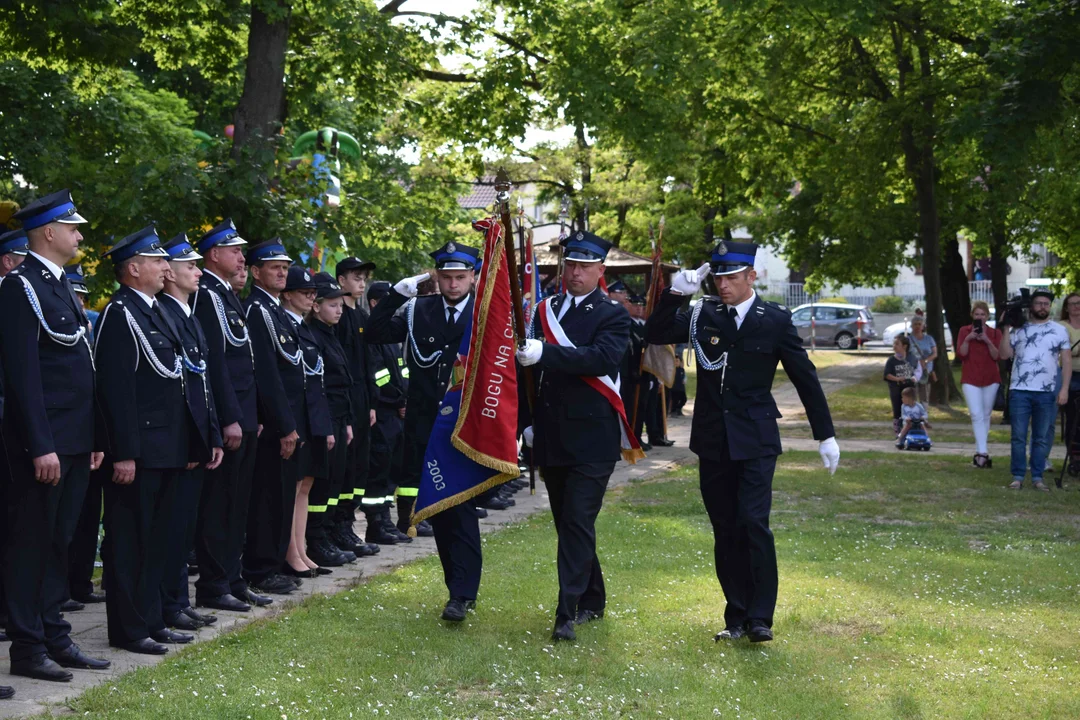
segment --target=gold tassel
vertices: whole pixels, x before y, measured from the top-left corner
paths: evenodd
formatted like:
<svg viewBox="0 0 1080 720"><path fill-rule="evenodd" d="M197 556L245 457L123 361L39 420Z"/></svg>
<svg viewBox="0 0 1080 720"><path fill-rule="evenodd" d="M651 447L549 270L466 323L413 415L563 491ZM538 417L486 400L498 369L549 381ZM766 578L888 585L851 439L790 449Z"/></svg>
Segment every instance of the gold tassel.
<svg viewBox="0 0 1080 720"><path fill-rule="evenodd" d="M416 527L412 525L410 525L407 532L407 536L411 538L416 538L417 534Z"/></svg>

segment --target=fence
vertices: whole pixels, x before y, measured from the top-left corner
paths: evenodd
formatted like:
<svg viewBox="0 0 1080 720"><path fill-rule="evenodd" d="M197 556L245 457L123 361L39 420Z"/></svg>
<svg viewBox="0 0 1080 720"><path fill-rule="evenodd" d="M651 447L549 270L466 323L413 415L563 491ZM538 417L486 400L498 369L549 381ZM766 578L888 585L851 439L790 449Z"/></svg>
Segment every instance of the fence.
<svg viewBox="0 0 1080 720"><path fill-rule="evenodd" d="M848 286L829 288L817 293L807 292L803 283L771 282L758 284L757 292L792 308L813 302L819 302L824 298L842 297L844 302L860 305L872 306L876 298L883 296L894 296L902 298L908 306L921 305L925 304L925 289L923 283L916 282L900 283L890 287L874 288L859 288ZM970 281L969 286L969 294L972 301L981 300L993 305L993 295L990 281ZM1009 281L1008 286L1009 296L1015 293L1026 284L1022 281Z"/></svg>

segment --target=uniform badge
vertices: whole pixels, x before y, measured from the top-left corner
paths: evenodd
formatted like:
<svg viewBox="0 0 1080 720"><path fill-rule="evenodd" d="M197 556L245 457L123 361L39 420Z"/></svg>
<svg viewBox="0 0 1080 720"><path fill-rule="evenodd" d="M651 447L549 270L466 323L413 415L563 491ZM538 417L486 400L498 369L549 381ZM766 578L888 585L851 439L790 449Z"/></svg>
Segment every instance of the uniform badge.
<svg viewBox="0 0 1080 720"><path fill-rule="evenodd" d="M241 326L242 328L245 324L243 319L238 319L237 323Z"/></svg>
<svg viewBox="0 0 1080 720"><path fill-rule="evenodd" d="M718 336L714 336L712 337L711 337L709 341L711 345L718 345L720 341Z"/></svg>
<svg viewBox="0 0 1080 720"><path fill-rule="evenodd" d="M310 282L311 280L309 273L305 272L303 277L305 282Z"/></svg>
<svg viewBox="0 0 1080 720"><path fill-rule="evenodd" d="M279 340L281 344L284 344L288 342L286 337L282 334L280 335L279 336Z"/></svg>
<svg viewBox="0 0 1080 720"><path fill-rule="evenodd" d="M721 241L716 247L715 251L718 255L722 256L728 254L728 249L725 242Z"/></svg>
<svg viewBox="0 0 1080 720"><path fill-rule="evenodd" d="M455 243L451 242L447 244L446 249L448 253L452 254L456 252L456 248Z"/></svg>
<svg viewBox="0 0 1080 720"><path fill-rule="evenodd" d="M591 303L586 305L585 304L584 309L587 311L591 311L589 310L593 309L593 304Z"/></svg>
<svg viewBox="0 0 1080 720"><path fill-rule="evenodd" d="M440 414L444 416L451 414L455 409L451 406L445 406L440 410Z"/></svg>
<svg viewBox="0 0 1080 720"><path fill-rule="evenodd" d="M579 232L576 236L576 238L575 239L580 241L584 239L584 234L581 232Z"/></svg>

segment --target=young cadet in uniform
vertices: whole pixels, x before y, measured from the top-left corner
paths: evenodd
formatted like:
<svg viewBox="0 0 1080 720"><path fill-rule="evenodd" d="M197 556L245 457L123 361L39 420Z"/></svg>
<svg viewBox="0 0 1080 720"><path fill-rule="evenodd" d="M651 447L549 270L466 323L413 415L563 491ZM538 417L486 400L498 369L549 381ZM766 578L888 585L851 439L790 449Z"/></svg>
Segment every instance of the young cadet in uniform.
<svg viewBox="0 0 1080 720"><path fill-rule="evenodd" d="M301 363L305 375L304 402L308 431L297 450L298 478L296 495L291 510L289 543L281 565L281 573L294 579L306 576L307 571L318 567L318 563L306 555L305 546L309 493L317 473L325 473L329 453L336 444L331 417L324 389L325 364L318 345L310 329L304 322L304 318L312 308L316 295L316 288L311 272L300 266L294 265L289 268L285 289L281 296L282 307L295 324L300 343ZM339 552L331 557L319 558L335 566L356 560L356 555ZM293 580L298 586L301 581Z"/></svg>
<svg viewBox="0 0 1080 720"><path fill-rule="evenodd" d="M327 273L318 273L313 277L317 293L315 303L304 322L322 353L324 367L323 384L336 441L328 453L327 464L316 473L310 496L306 537L308 554L321 565L320 558L329 558L334 565L341 565L342 549L332 542L329 511L337 505L348 469L349 447L354 440L353 426L356 421L351 405L352 381L347 357L334 331L334 326L339 323L343 313L345 290ZM379 547L364 543L360 547L366 555L378 553Z"/></svg>
<svg viewBox="0 0 1080 720"><path fill-rule="evenodd" d="M27 241L25 232L21 230L15 230L0 234L0 284L7 274L21 263L27 254ZM6 491L8 480L8 472L7 463L3 453L3 443L0 441L0 508L7 508ZM0 642L6 642L8 638L3 631L7 621L6 606L2 590L2 579L0 579ZM0 364L0 423L3 416L3 377L2 364ZM2 561L5 539L0 531L0 568L2 568ZM0 699L4 698L5 687L0 686Z"/></svg>
<svg viewBox="0 0 1080 720"><path fill-rule="evenodd" d="M281 305L280 295L285 289L291 261L279 239L272 239L251 247L247 259L253 278L253 287L246 300L246 319L253 348L260 420L264 428L258 437L251 505L248 515L246 545L243 556L243 574L254 591L261 594L289 594L297 588L292 579L280 574L290 542L297 483L300 479L297 451L301 443L308 440L308 414L306 410L306 376L297 325Z"/></svg>
<svg viewBox="0 0 1080 720"><path fill-rule="evenodd" d="M533 377L538 387L533 415L533 426L527 437L549 493L558 539L557 565L560 589L553 634L555 640L575 640L574 625L603 617L607 597L596 551L595 520L601 508L609 477L621 455L623 428L616 405L585 380L590 377L609 376L614 381L630 341L630 318L625 308L610 299L598 288L610 242L582 230L563 240L566 292L547 302L568 342L559 345L531 338L517 354L519 364L537 367ZM545 338L542 315L549 308L540 306L534 321L534 338Z"/></svg>
<svg viewBox="0 0 1080 720"><path fill-rule="evenodd" d="M354 533L355 511L361 504L365 494L369 467L370 426L375 422L375 412L372 406L375 388L371 366L371 349L365 334L370 317L362 302L369 274L377 267L371 262L364 262L355 257L347 257L335 266L336 281L346 293L342 318L334 329L348 359L353 384L350 400L357 421L353 425L354 439L348 450L349 455L348 468L337 506L329 513L331 522L330 539L340 547L362 555L370 554L370 548L364 549L365 543Z"/></svg>
<svg viewBox="0 0 1080 720"><path fill-rule="evenodd" d="M646 341L659 344L684 342L689 337L698 361L699 382L689 449L699 456L700 490L714 531L716 573L726 599L725 628L715 638L733 640L746 636L754 643L771 640L778 581L774 540L769 525L772 480L781 445L776 419L779 415L771 391L777 362L781 363L804 405L826 469L834 473L840 459L827 402L812 364L785 306L763 301L753 290L757 244L720 242L712 254L711 267L720 297L707 296L690 312L678 311L683 300L697 292L711 265L677 273L671 288L664 292L646 327Z"/></svg>
<svg viewBox="0 0 1080 720"><path fill-rule="evenodd" d="M163 289L168 258L152 225L124 238L104 255L111 258L120 287L101 314L96 335L95 358L98 375L97 396L102 409L104 434L109 446L104 468L109 479L104 484L104 584L108 592L107 612L109 644L135 653L166 654L168 642L190 642L191 636L169 631L163 624L160 591L171 538L169 520L175 508L181 473L189 466L190 436L195 430L186 400L184 354L181 334L154 296Z"/></svg>
<svg viewBox="0 0 1080 720"><path fill-rule="evenodd" d="M391 545L397 544L400 533L390 519L390 511L394 502L395 480L401 473L404 425L409 370L404 361L401 343L373 345L373 370L376 389L376 424L372 427L368 484L361 504L366 518L366 542ZM392 287L388 281L376 281L369 287L367 297L370 309L374 310L378 303L388 296Z"/></svg>
<svg viewBox="0 0 1080 720"><path fill-rule="evenodd" d="M163 621L167 626L180 630L194 630L218 621L215 616L199 614L190 604L187 555L195 536L198 507L205 471L219 468L223 458L222 440L212 387L225 384L227 371L222 362L210 366L208 342L199 321L193 314L189 305L190 299L198 289L202 272L195 263L202 258L188 241L186 234L181 233L163 246L170 256L163 291L156 296L162 308L166 311L180 335L184 354L186 400L197 431L190 434L189 460L200 464L192 469L191 462L181 475L175 504L170 515L170 545L161 589ZM219 375L211 384L213 374Z"/></svg>
<svg viewBox="0 0 1080 720"><path fill-rule="evenodd" d="M403 472L398 487L398 529L407 529L422 475L425 451L440 404L445 394L467 322L473 311L472 287L479 250L450 242L431 254L435 261L440 295L416 297L417 287L426 275L401 280L373 310L368 335L371 343L408 343L409 393L405 419ZM471 503L464 503L432 516L430 530L421 523L416 532L434 533L450 597L442 615L443 619L456 622L464 620L467 610L474 605L479 586L482 564L478 519ZM403 314L394 314L406 302L410 305Z"/></svg>
<svg viewBox="0 0 1080 720"><path fill-rule="evenodd" d="M4 308L0 331L0 347L6 392L2 430L9 474L4 571L12 674L45 680L68 681L73 676L66 668L105 669L110 662L87 657L70 638L70 626L59 613L66 590L66 551L72 537L87 486L89 472L102 461L95 449L94 367L83 312L61 267L75 257L81 237L77 225L86 222L77 212L66 189L32 202L15 215L28 236L28 256L0 283L0 306ZM13 690L0 687L0 697L11 697Z"/></svg>
<svg viewBox="0 0 1080 720"><path fill-rule="evenodd" d="M192 306L207 338L209 353L208 363L213 370L224 368L225 373L211 372L210 379L224 445L224 458L217 468L206 471L199 504L195 546L200 573L195 583L197 607L248 612L252 605L266 606L272 602L270 598L251 592L241 573L241 561L254 473L258 431L258 411L253 353L243 305L230 284L235 275L246 274L244 254L245 241L238 233L231 219L227 218L198 240L197 247L203 258L203 272Z"/></svg>

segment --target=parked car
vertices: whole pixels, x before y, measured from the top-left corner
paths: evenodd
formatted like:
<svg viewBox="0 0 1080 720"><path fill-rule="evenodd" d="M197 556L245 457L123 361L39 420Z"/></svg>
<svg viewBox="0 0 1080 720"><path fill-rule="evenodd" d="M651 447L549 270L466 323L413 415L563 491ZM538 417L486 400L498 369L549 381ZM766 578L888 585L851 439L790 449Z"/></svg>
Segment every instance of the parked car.
<svg viewBox="0 0 1080 720"><path fill-rule="evenodd" d="M902 333L906 334L910 333L910 318L904 322L894 323L888 326L882 335L882 340L887 346L891 346L897 335ZM948 339L947 346L951 347L954 346L954 338L948 323L944 318L943 312L944 331ZM996 327L996 320L990 319L987 323L987 327ZM990 308L990 314L991 318L995 317L995 312L994 308Z"/></svg>
<svg viewBox="0 0 1080 720"><path fill-rule="evenodd" d="M818 303L797 306L792 312L792 320L805 344L809 346L811 335L811 321L813 321L816 345L834 345L840 349L847 350L857 348L860 333L858 323L862 321L861 340L864 343L878 339L873 324L873 316L869 308L861 305L834 303Z"/></svg>

